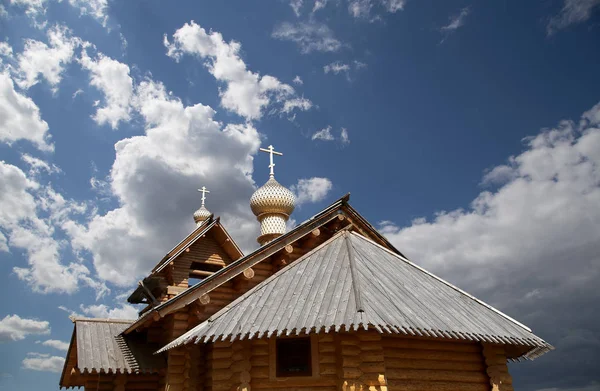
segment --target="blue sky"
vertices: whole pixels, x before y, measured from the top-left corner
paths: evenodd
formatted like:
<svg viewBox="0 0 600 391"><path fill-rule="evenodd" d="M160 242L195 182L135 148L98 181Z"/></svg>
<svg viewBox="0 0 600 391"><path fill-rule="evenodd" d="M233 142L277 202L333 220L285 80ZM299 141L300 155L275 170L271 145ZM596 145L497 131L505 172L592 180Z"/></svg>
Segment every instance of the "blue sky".
<svg viewBox="0 0 600 391"><path fill-rule="evenodd" d="M285 155L276 159L276 179L293 189L300 202L291 219L299 223L349 191L352 204L412 260L520 320L558 349L531 363L511 364L515 387L524 390L598 391L600 387L596 364L600 353L597 280L600 274L600 99L597 88L600 84L600 0L473 1L394 0L179 1L176 5L162 1L3 0L0 7L0 267L2 279L0 313L0 389L55 389L72 328L68 315L134 317L137 309L124 303L128 292L169 249L193 229L192 213L201 203L196 189L204 185L210 189L207 204L246 251L254 249L259 227L247 203L252 192L268 178L268 157L257 149L272 144Z"/></svg>

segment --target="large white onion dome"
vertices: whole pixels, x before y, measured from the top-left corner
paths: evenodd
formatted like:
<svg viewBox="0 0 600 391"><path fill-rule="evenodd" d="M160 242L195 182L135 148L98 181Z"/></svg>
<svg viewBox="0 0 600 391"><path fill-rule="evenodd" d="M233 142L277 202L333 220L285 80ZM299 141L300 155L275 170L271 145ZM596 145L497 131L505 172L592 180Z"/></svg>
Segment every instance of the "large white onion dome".
<svg viewBox="0 0 600 391"><path fill-rule="evenodd" d="M288 189L277 182L274 177L270 177L270 179L261 187L254 192L250 199L250 205L253 213L257 217L266 213L273 213L282 214L289 216L293 211L295 207L295 195Z"/></svg>
<svg viewBox="0 0 600 391"><path fill-rule="evenodd" d="M261 246L286 232L286 223L295 206L295 196L290 190L280 184L271 176L269 180L261 187L255 191L250 200L251 209L261 224L261 235L256 239Z"/></svg>

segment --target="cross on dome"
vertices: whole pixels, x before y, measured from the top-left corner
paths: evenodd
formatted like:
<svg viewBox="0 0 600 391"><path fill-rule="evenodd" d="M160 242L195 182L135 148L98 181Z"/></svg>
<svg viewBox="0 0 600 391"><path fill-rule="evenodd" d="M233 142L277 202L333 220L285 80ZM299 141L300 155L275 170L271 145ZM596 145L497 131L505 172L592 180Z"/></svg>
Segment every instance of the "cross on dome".
<svg viewBox="0 0 600 391"><path fill-rule="evenodd" d="M274 177L274 169L275 165L273 161L273 155L283 156L283 154L275 151L273 146L269 144L269 147L265 149L266 148L260 148L260 151L264 152L269 153L270 157L270 162L269 166L270 170L270 177Z"/></svg>
<svg viewBox="0 0 600 391"><path fill-rule="evenodd" d="M206 193L210 193L211 192L207 190L205 186L201 186L203 187L201 189L197 189L199 190L197 191L202 193L201 202L201 206L203 206L205 205Z"/></svg>

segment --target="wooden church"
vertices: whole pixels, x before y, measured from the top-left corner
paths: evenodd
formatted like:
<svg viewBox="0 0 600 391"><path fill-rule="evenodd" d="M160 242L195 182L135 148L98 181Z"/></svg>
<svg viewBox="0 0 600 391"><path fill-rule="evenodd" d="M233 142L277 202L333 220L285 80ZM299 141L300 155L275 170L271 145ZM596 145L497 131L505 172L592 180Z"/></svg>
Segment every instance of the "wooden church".
<svg viewBox="0 0 600 391"><path fill-rule="evenodd" d="M146 304L136 320L74 318L73 333L60 381L60 387L83 387L87 390L233 391L267 390L496 391L513 390L507 360L535 359L553 348L524 325L413 263L381 235L349 203L348 195L286 233L286 223L296 204L293 193L274 179L273 148L269 146L271 175L269 180L253 194L249 205L261 224L260 248L245 256L219 221L204 207L205 191L203 187L202 207L193 215L198 226L160 261L129 297L129 303Z"/></svg>

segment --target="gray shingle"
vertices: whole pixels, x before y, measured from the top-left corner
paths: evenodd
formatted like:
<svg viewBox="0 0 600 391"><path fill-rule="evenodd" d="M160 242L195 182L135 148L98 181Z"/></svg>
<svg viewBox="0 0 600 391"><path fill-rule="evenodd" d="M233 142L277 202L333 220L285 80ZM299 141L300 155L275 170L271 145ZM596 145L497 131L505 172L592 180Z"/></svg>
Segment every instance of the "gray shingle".
<svg viewBox="0 0 600 391"><path fill-rule="evenodd" d="M192 342L207 342L219 340L254 338L275 335L336 330L350 330L372 326L382 333L389 333L490 342L526 347L524 358L534 358L553 348L526 327L497 310L417 266L401 256L356 233L341 232L291 265L272 276L199 325L165 347L161 351Z"/></svg>

